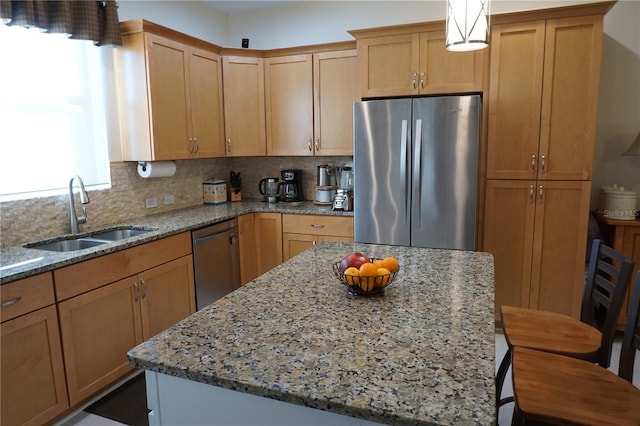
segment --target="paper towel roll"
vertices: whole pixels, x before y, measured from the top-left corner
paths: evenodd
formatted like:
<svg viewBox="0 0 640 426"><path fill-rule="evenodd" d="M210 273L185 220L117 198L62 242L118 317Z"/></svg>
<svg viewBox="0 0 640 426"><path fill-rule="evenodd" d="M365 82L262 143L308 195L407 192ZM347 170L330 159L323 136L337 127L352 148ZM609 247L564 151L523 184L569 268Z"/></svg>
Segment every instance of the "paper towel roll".
<svg viewBox="0 0 640 426"><path fill-rule="evenodd" d="M138 174L143 178L169 177L174 175L176 170L175 162L171 161L158 161L154 162L139 162L137 169Z"/></svg>

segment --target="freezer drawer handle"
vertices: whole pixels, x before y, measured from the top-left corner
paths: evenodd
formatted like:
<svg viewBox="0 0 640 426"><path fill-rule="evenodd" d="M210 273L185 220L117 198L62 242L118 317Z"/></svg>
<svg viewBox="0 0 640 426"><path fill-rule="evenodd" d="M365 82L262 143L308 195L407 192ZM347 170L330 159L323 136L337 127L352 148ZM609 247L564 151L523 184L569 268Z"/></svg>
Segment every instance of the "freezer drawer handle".
<svg viewBox="0 0 640 426"><path fill-rule="evenodd" d="M4 308L4 307L8 307L13 305L17 303L21 300L21 296L19 296L15 298L8 301L4 302L1 303L0 306Z"/></svg>

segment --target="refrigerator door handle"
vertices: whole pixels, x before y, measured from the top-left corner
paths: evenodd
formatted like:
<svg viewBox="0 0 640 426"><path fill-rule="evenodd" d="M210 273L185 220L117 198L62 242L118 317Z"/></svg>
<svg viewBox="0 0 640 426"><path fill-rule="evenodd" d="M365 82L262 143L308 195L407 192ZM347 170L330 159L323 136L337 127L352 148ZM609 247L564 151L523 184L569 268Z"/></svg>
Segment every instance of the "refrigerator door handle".
<svg viewBox="0 0 640 426"><path fill-rule="evenodd" d="M415 188L413 192L415 196L412 201L414 206L417 206L421 211L421 184L420 186L421 178L421 152L422 148L421 144L422 128L422 119L416 119L415 136L415 148L413 174L413 185ZM415 227L420 229L421 223L421 215L418 214L414 216Z"/></svg>
<svg viewBox="0 0 640 426"><path fill-rule="evenodd" d="M402 120L401 125L401 145L400 168L401 185L404 190L405 214L404 221L404 225L407 226L409 222L410 212L409 208L410 198L410 188L408 184L408 163L407 149L408 127L408 120Z"/></svg>

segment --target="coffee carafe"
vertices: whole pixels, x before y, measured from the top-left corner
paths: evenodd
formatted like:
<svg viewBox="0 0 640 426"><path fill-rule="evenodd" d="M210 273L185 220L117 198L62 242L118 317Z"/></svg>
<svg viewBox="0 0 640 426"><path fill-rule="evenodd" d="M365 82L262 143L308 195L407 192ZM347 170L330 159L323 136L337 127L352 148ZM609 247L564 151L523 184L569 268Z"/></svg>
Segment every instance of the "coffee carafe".
<svg viewBox="0 0 640 426"><path fill-rule="evenodd" d="M279 183L280 189L280 199L284 202L295 202L303 200L303 195L301 183L302 181L302 170L298 169L289 169L287 170L281 170L281 176L283 181Z"/></svg>
<svg viewBox="0 0 640 426"><path fill-rule="evenodd" d="M260 180L259 184L259 188L260 194L264 196L264 201L271 203L278 202L279 180L278 178L274 177L268 177Z"/></svg>

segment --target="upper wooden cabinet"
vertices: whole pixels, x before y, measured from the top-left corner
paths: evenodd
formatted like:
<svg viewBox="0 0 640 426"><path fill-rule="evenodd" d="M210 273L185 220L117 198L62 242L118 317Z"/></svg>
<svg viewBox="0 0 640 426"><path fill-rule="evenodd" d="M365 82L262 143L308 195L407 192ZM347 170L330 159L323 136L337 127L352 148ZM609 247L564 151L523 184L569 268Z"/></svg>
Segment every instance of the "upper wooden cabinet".
<svg viewBox="0 0 640 426"><path fill-rule="evenodd" d="M223 56L224 108L224 115L227 156L266 156L265 110L264 87L264 59L255 57Z"/></svg>
<svg viewBox="0 0 640 426"><path fill-rule="evenodd" d="M213 51L172 38L173 32L145 21L130 21L121 24L123 31L123 47L116 49L116 72L118 83L123 160L142 161L215 157L225 156L223 127L222 65L220 56ZM163 32L162 36L146 30Z"/></svg>
<svg viewBox="0 0 640 426"><path fill-rule="evenodd" d="M267 146L267 155L273 156L352 155L353 151L352 134L352 104L359 99L357 87L357 62L355 49L338 51L265 58L265 83Z"/></svg>
<svg viewBox="0 0 640 426"><path fill-rule="evenodd" d="M445 49L445 34L443 21L428 24L403 26L366 30L350 31L358 40L358 53L361 93L361 97L377 97L474 92L483 91L483 79L486 54L486 49L472 52L450 52Z"/></svg>
<svg viewBox="0 0 640 426"><path fill-rule="evenodd" d="M602 38L602 15L586 16L501 24L492 26L490 47L491 51L487 161L487 178L504 179L591 180L595 133Z"/></svg>

